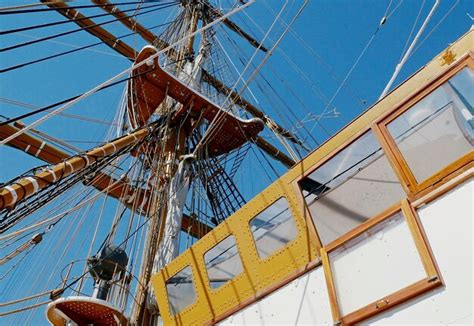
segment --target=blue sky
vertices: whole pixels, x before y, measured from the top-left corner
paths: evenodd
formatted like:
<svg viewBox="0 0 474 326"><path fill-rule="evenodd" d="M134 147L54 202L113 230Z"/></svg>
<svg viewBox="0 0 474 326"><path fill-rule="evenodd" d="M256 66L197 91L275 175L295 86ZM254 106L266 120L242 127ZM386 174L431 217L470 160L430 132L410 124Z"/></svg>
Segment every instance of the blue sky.
<svg viewBox="0 0 474 326"><path fill-rule="evenodd" d="M319 120L325 129L309 121L305 125L318 143L323 142L377 100L401 57L414 23L419 14L414 34L433 5L434 0L332 0L312 0L294 26L296 37L291 33L284 38L279 50L271 57L262 72L281 99L274 103L282 103L278 108L262 94L257 85L250 84L261 107L279 123L291 129L297 118L301 119L309 113L316 115L322 113L337 90L377 28L386 11L390 15L332 103L338 113L338 119L329 114ZM0 97L28 103L37 106L43 106L86 91L131 66L130 62L102 44L92 49L9 72L0 75ZM470 29L472 22L468 15L473 15L473 0L450 1L444 0L439 6L421 39L420 45L405 65L394 86L418 70L441 51ZM107 126L58 116L41 125L38 129L84 149L95 146L94 142L106 140ZM83 31L69 36L6 52L0 53L1 68L71 49L71 45L78 46L97 42L95 38ZM67 112L101 120L112 120L118 108L124 86L117 86L102 92L71 108ZM242 172L237 177L236 183L242 190L246 198L250 198L266 186L275 177L265 164L255 164L261 157L250 156L242 165ZM4 182L33 167L44 163L3 145L0 149L0 182ZM0 17L0 29L4 30L64 19L58 13L45 13ZM1 47L76 28L73 23L54 27L24 32L0 37ZM266 2L257 0L257 4L249 8L248 15L264 29L272 23L274 15L268 10ZM10 281L20 282L17 291L8 291L8 300L16 297L15 293L26 293L34 279L35 288L40 288L27 266L22 265L25 279L17 277ZM139 21L146 27L167 21L169 11L142 16ZM28 112L27 109L0 102L0 115L11 117ZM244 13L234 19L244 27L248 27L259 40L262 36ZM44 324L43 307L18 320ZM144 44L143 40L135 36L127 39L127 43L139 50ZM118 23L106 28L118 35L130 32ZM66 257L84 256L84 252L73 248ZM4 0L0 7L31 2ZM301 2L297 1L286 13L294 14ZM269 1L275 11L283 1ZM31 261L43 269L41 257ZM83 11L89 15L103 13L97 10ZM276 170L280 175L286 169L276 164ZM78 236L87 236L91 229L85 229ZM270 36L275 40L281 27ZM73 1L72 5L89 3L84 1ZM15 319L8 319L0 325L12 323ZM297 68L291 66L286 59L288 56ZM253 48L247 47L244 51L251 54ZM306 43L313 50L305 51ZM35 118L28 118L25 123L32 122ZM104 21L111 18L105 17L96 21ZM5 290L0 281L0 291ZM310 148L317 145L310 141ZM68 232L65 224L63 231ZM236 41L243 47L242 41Z"/></svg>

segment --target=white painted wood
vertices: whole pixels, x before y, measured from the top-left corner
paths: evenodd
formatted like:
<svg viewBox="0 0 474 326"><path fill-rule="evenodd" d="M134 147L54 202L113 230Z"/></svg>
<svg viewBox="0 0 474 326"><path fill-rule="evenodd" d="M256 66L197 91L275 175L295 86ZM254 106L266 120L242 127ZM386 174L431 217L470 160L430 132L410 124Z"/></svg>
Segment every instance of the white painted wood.
<svg viewBox="0 0 474 326"><path fill-rule="evenodd" d="M378 224L336 250L329 255L338 301L342 315L346 315L381 299L427 277L413 238L403 214L399 213Z"/></svg>
<svg viewBox="0 0 474 326"><path fill-rule="evenodd" d="M463 184L429 204L417 210L439 266L446 285L409 301L404 304L377 315L362 324L397 325L426 325L443 324L474 325L473 251L474 184L472 180ZM304 275L259 301L234 314L220 323L224 325L305 325L326 325L333 324L323 269L319 267ZM360 258L370 266L379 266L389 272L387 263L397 262L398 269L393 271L397 277L391 276L392 287L399 289L399 278L408 282L419 278L406 275L418 274L421 270L413 257L418 257L413 250L411 238L408 238L406 223L395 223L381 233L376 233L357 244L358 248L352 252L368 256ZM355 274L365 275L365 289L372 294L380 290L377 279L368 278L378 275L364 273L356 269ZM355 298L364 296L356 293L358 282L356 278L348 279L351 286L347 291ZM344 264L333 263L333 268L349 264L347 260ZM368 253L383 253L389 257L377 256ZM387 285L383 283L383 289L388 290ZM411 265L407 271L405 265ZM339 285L343 284L338 277ZM354 259L351 263L355 263L358 259Z"/></svg>
<svg viewBox="0 0 474 326"><path fill-rule="evenodd" d="M220 323L222 325L273 325L277 324L284 325L333 325L323 269L321 266L291 282L285 286L259 301L234 314Z"/></svg>
<svg viewBox="0 0 474 326"><path fill-rule="evenodd" d="M439 288L423 295L400 306L379 315L368 321L369 324L391 325L422 324L428 325L439 324L450 325L457 324L470 325L474 324L473 251L474 186L472 179L438 199L419 209L418 213L439 267L446 286Z"/></svg>

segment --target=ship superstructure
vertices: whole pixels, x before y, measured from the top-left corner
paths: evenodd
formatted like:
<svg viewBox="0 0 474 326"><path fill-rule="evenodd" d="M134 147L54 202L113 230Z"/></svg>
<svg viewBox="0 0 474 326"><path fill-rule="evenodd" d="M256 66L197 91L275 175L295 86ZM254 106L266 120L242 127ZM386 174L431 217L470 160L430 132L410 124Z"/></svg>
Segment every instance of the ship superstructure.
<svg viewBox="0 0 474 326"><path fill-rule="evenodd" d="M252 5L245 1L223 12L206 1L181 1L179 16L157 37L106 0L92 1L150 43L138 52L66 3L57 1L44 3L64 15L133 62L126 75L124 95L118 115L120 123L114 136L96 147L70 155L31 126L15 120L0 124L0 137L8 144L50 164L21 175L0 187L1 239L8 252L0 261L3 265L34 249L61 220L77 211L97 209L100 221L111 204L93 205L98 198L113 198L117 204L111 225L98 250L92 250L99 228L98 222L86 256L63 267L61 282L55 289L1 305L12 305L46 295L46 318L53 325L108 325L297 324L337 324L472 323L473 310L472 274L474 102L474 30L470 31L324 143L301 159L307 148L298 134L280 125L244 96L249 84L278 45L279 39L268 48L232 20L232 14ZM265 154L286 166L288 170L248 202L233 179L251 146L256 146ZM243 66L250 67L230 83L213 44L220 41L212 24L223 23L251 48L261 61ZM294 9L292 18L278 36L284 37L305 6ZM78 185L95 192L72 194L64 199L66 193ZM264 131L271 131L275 145L264 139ZM56 215L37 218L48 209ZM114 79L94 90L108 87ZM86 97L87 92L66 103Z"/></svg>

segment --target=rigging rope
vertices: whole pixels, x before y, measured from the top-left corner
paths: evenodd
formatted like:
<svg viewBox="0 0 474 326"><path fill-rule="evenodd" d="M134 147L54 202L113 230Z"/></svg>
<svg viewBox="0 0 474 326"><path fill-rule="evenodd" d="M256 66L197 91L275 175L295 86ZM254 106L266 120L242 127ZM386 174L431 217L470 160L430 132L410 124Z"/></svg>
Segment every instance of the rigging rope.
<svg viewBox="0 0 474 326"><path fill-rule="evenodd" d="M97 123L97 124L118 126L118 124L110 121L102 120L84 116L74 114L66 113L60 113L59 115L69 118L85 121L93 123ZM27 103L8 98L0 97L0 102L1 102L17 106L35 110L40 109L40 107Z"/></svg>
<svg viewBox="0 0 474 326"><path fill-rule="evenodd" d="M15 138L19 135L31 129L47 120L51 117L65 110L85 98L86 98L95 93L102 88L108 85L121 77L146 64L149 60L153 60L163 53L171 49L175 46L180 44L184 41L208 29L229 17L253 4L257 0L250 0L250 1L232 10L224 15L205 25L193 32L170 44L166 47L158 51L146 60L136 64L93 88L67 103L59 108L58 108L32 123L4 140L0 141L0 145L3 145Z"/></svg>
<svg viewBox="0 0 474 326"><path fill-rule="evenodd" d="M88 49L97 45L106 44L110 42L119 40L140 33L136 31L130 33L108 39L104 41L101 41L93 43L70 50L62 52L48 56L23 63L8 67L4 69L0 69L0 73L2 73L14 70L28 66L34 64L42 62L62 56L74 53L83 50ZM162 24L156 25L149 28L148 30L152 30L169 24L172 22L168 22Z"/></svg>
<svg viewBox="0 0 474 326"><path fill-rule="evenodd" d="M13 310L5 312L0 313L0 317L6 316L12 314L32 309L48 304L52 300L47 300L49 301L45 301L28 306Z"/></svg>
<svg viewBox="0 0 474 326"><path fill-rule="evenodd" d="M39 6L45 6L56 3L58 1L53 1L51 2L35 3L27 5L4 7L0 8L0 15L22 14L39 12L54 11L58 10L55 8L46 8L26 10L17 10L15 9ZM143 0L139 1L130 2L114 3L102 4L94 5L89 5L69 6L68 9L76 9L105 7L112 6L123 5L127 5L142 4ZM148 2L159 2L163 0L145 0Z"/></svg>
<svg viewBox="0 0 474 326"><path fill-rule="evenodd" d="M0 122L0 126L6 125L17 121L37 114L43 112L47 111L54 112L54 111L49 110L55 107L72 101L81 97L86 93L80 94L46 106L35 110L31 112ZM96 92L98 92L111 87L133 79L149 72L148 70L138 74L134 75L121 80L116 81L98 88ZM6 141L4 140L0 145L12 140L10 139ZM11 139L16 137L16 136Z"/></svg>
<svg viewBox="0 0 474 326"><path fill-rule="evenodd" d="M107 13L100 14L73 19L63 20L52 22L35 25L18 28L8 30L4 30L0 31L0 35L5 35L20 32L37 29L65 24L82 21L84 20L102 17L111 15L111 14L107 12ZM144 9L153 8L157 6L162 6L160 5L155 5L151 6L141 8ZM121 12L129 12L134 11L137 9L128 9Z"/></svg>
<svg viewBox="0 0 474 326"><path fill-rule="evenodd" d="M314 120L319 121L323 117L329 107L335 99L360 61L374 40L376 36L381 29L383 25L387 22L388 18L392 16L399 7L402 1L389 13L388 12L392 2L392 0L387 7L385 13L371 37L364 48L361 52L356 60L333 95L330 100L328 104L323 110L321 114ZM316 124L311 128L310 133L316 125Z"/></svg>
<svg viewBox="0 0 474 326"><path fill-rule="evenodd" d="M459 4L460 0L456 0L456 1L453 5L440 20L433 28L425 37L420 43L413 51L410 55L409 58L415 53L417 52L417 51L423 44L432 34L439 26L452 12L458 4Z"/></svg>
<svg viewBox="0 0 474 326"><path fill-rule="evenodd" d="M51 39L68 35L79 32L84 30L86 31L93 28L110 24L119 21L133 17L141 16L142 15L171 7L177 4L174 1L165 5L153 5L146 8L155 8L150 10L144 11L128 16L114 19L106 21L101 23L97 23L83 28L83 27L76 29L60 33L51 35L41 38L25 42L10 46L0 49L0 53L27 46Z"/></svg>
<svg viewBox="0 0 474 326"><path fill-rule="evenodd" d="M44 291L44 292L33 295L18 299L7 302L0 303L0 307L2 307L30 300L41 296L48 295L53 291L51 290L47 291Z"/></svg>

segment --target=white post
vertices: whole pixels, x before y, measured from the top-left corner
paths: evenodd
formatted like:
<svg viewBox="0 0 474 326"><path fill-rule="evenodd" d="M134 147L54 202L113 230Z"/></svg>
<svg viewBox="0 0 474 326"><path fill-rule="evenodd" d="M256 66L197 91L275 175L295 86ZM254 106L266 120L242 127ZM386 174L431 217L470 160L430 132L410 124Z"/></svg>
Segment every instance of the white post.
<svg viewBox="0 0 474 326"><path fill-rule="evenodd" d="M395 71L385 88L380 95L379 100L383 98L388 92L401 70L404 64L405 64L418 40L423 32L432 16L437 8L439 4L439 0L436 0L431 10L420 28L420 29L402 59L396 67Z"/></svg>

